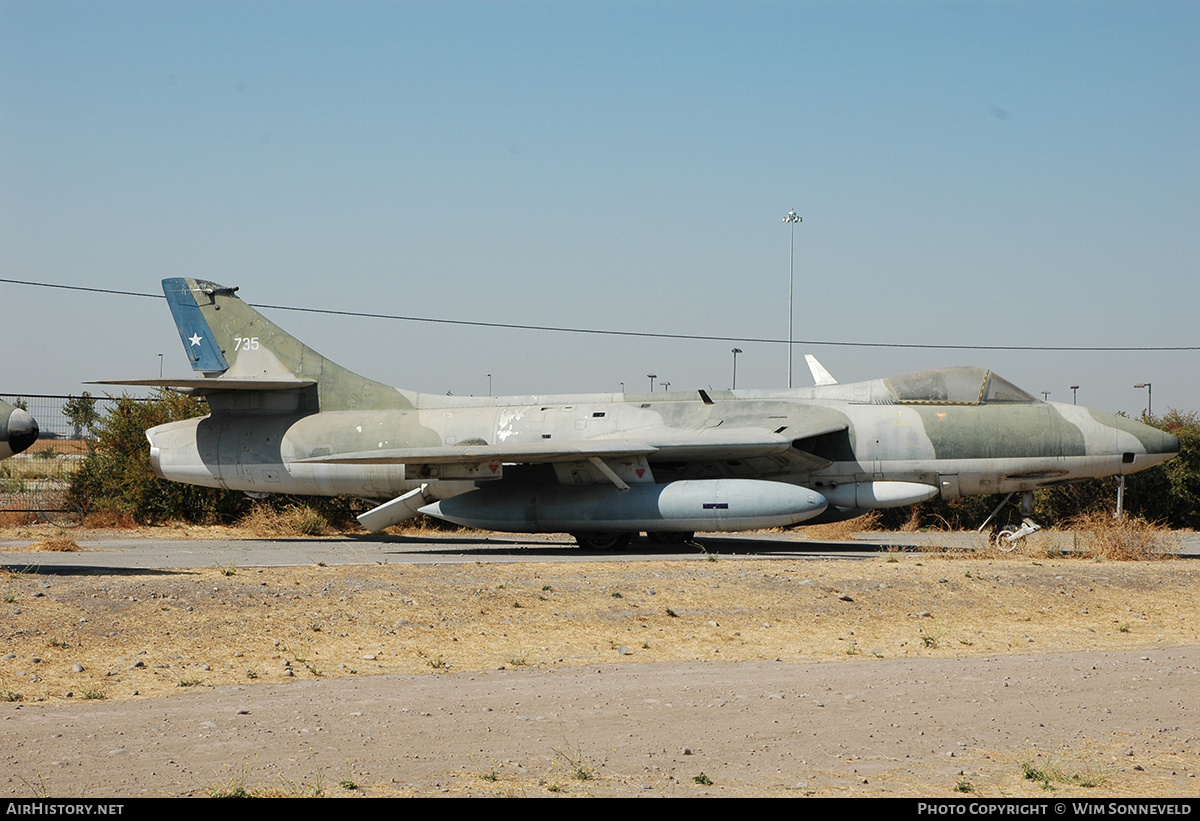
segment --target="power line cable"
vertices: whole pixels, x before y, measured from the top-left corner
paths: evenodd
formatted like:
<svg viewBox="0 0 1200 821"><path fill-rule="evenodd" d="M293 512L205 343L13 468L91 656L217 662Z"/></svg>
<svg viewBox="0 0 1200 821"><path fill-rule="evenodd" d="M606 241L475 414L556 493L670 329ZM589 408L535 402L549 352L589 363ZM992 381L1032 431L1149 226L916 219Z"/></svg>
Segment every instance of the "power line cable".
<svg viewBox="0 0 1200 821"><path fill-rule="evenodd" d="M732 343L789 344L789 340L773 338L706 335L568 327L413 316L290 306L248 303L255 308L337 316L497 329L537 331L591 335ZM793 339L791 345L873 348L1004 351L1073 352L1167 352L1200 350L1200 345L1190 346L1049 346L1027 345L977 345L813 340ZM160 294L0 278L0 283L132 297L166 299Z"/></svg>

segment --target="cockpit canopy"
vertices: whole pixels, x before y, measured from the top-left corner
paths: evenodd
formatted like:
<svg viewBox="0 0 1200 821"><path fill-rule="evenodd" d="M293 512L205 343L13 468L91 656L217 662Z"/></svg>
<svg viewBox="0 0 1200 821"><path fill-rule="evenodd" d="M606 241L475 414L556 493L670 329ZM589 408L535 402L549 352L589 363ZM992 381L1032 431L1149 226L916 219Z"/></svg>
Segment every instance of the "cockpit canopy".
<svg viewBox="0 0 1200 821"><path fill-rule="evenodd" d="M1032 396L1001 377L986 369L966 366L957 366L918 372L882 379L883 384L891 395L893 404L981 405L986 404L1031 404L1039 401Z"/></svg>

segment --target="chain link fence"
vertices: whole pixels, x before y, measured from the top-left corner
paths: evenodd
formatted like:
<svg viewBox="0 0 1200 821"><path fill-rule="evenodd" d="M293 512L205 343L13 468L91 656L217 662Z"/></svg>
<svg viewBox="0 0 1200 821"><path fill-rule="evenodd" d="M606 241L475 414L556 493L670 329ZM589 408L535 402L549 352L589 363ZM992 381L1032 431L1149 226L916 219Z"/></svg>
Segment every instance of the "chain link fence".
<svg viewBox="0 0 1200 821"><path fill-rule="evenodd" d="M0 394L0 399L28 410L39 426L39 438L30 449L0 463L0 517L11 520L42 521L61 526L73 526L80 522L80 511L72 507L68 492L73 475L89 452L90 422L104 415L117 400L106 397L99 397L21 394Z"/></svg>

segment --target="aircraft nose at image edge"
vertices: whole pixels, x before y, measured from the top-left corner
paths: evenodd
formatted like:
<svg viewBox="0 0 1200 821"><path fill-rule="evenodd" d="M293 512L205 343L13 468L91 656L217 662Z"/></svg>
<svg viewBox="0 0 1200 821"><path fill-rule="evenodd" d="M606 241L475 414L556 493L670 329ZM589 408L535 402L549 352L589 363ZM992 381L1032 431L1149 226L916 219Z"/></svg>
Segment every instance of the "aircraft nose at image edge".
<svg viewBox="0 0 1200 821"><path fill-rule="evenodd" d="M6 455L14 455L22 452L29 448L37 439L39 432L39 427L31 415L23 409L10 406L5 403L0 408L0 441L4 446L0 451L7 451Z"/></svg>

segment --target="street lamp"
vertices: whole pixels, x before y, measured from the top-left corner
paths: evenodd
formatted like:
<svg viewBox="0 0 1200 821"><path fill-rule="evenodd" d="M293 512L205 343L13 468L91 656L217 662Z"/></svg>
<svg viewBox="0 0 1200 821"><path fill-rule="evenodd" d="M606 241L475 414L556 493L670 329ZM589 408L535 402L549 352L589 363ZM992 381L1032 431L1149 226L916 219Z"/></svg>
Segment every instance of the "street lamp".
<svg viewBox="0 0 1200 821"><path fill-rule="evenodd" d="M793 208L781 221L789 224L791 237L790 248L789 273L789 321L788 344L788 370L787 387L792 389L792 370L793 324L793 294L794 272L794 225L803 221Z"/></svg>
<svg viewBox="0 0 1200 821"><path fill-rule="evenodd" d="M1069 387L1073 393L1073 405L1077 403L1077 392L1080 386L1078 385L1073 385Z"/></svg>
<svg viewBox="0 0 1200 821"><path fill-rule="evenodd" d="M669 387L671 383L668 381L661 381L660 384L663 388L664 392L669 390Z"/></svg>
<svg viewBox="0 0 1200 821"><path fill-rule="evenodd" d="M736 389L736 359L738 354L743 353L742 349L736 347L732 349L733 361L732 389Z"/></svg>
<svg viewBox="0 0 1200 821"><path fill-rule="evenodd" d="M654 386L654 381L658 376L655 374L646 374L650 381L650 392L653 392Z"/></svg>
<svg viewBox="0 0 1200 821"><path fill-rule="evenodd" d="M1146 388L1148 393L1147 404L1147 416L1152 416L1152 382L1147 382L1145 383L1135 384L1134 387L1138 389L1142 388Z"/></svg>
<svg viewBox="0 0 1200 821"><path fill-rule="evenodd" d="M1041 391L1044 401L1048 401L1048 397L1051 393L1051 391Z"/></svg>
<svg viewBox="0 0 1200 821"><path fill-rule="evenodd" d="M488 387L488 396L490 397L492 394L492 374L488 372L487 376L489 389Z"/></svg>

